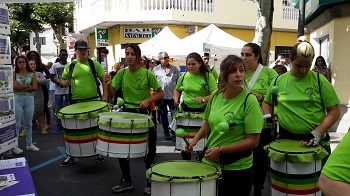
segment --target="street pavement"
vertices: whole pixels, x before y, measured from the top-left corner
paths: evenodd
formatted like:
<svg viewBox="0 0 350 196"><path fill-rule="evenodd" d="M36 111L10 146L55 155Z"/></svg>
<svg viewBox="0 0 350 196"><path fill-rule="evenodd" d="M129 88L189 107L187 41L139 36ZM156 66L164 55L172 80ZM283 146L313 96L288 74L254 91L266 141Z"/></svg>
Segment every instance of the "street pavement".
<svg viewBox="0 0 350 196"><path fill-rule="evenodd" d="M134 189L118 194L114 194L110 189L118 183L121 177L120 167L116 158L105 157L104 163L97 163L94 157L78 159L75 164L67 167L60 167L60 163L66 158L64 146L63 134L53 134L53 130L55 126L55 119L52 118L53 129L48 130L49 134L45 135L40 134L40 129L33 129L33 140L40 149L38 152L25 151L25 138L20 136L19 147L24 150L23 156L28 160L36 190L39 196L95 196L99 195L104 196L112 195L131 196L141 196L146 183L145 168L143 158L130 159L131 176L133 181ZM157 154L155 158L156 162L172 160L181 160L181 156L179 152L174 150L175 142L164 140L163 132L160 124L158 124ZM332 149L339 142L344 134L338 133L331 133L332 145ZM262 195L270 195L269 175L267 177Z"/></svg>

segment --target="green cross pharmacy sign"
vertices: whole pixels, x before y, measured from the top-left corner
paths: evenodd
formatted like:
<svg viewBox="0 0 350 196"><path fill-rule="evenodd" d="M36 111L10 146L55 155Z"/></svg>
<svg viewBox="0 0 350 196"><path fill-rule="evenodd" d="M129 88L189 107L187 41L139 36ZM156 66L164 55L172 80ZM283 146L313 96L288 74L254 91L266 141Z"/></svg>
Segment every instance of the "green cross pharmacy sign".
<svg viewBox="0 0 350 196"><path fill-rule="evenodd" d="M108 46L108 29L95 28L95 33L96 47L104 47Z"/></svg>

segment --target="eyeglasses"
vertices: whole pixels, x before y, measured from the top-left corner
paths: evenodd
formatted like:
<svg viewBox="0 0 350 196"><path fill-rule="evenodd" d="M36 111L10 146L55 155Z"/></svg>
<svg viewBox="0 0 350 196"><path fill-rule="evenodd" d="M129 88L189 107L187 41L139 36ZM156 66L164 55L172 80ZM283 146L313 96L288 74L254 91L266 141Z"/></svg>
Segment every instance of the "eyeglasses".
<svg viewBox="0 0 350 196"><path fill-rule="evenodd" d="M170 56L166 56L162 58L165 60L170 58L168 57Z"/></svg>

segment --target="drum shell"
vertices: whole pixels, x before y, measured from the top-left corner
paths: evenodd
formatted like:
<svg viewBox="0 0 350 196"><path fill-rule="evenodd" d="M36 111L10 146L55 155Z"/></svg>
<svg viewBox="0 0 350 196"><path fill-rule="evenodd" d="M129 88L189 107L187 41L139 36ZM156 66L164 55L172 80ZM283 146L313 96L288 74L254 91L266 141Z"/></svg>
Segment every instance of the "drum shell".
<svg viewBox="0 0 350 196"><path fill-rule="evenodd" d="M205 121L201 118L194 118L178 117L176 120L176 128L183 128L185 131L185 136L184 136L187 140L189 142L193 139L195 135L200 129L204 122ZM194 153L195 152L199 152L202 151L205 146L206 142L206 138L201 138L193 148ZM186 150L185 148L186 144L184 140L182 138L176 137L176 144L175 149L178 150Z"/></svg>
<svg viewBox="0 0 350 196"><path fill-rule="evenodd" d="M96 155L95 150L97 138L97 124L94 118L89 118L85 120L77 119L62 119L62 124L65 143L66 151L67 155L75 157L87 157Z"/></svg>
<svg viewBox="0 0 350 196"><path fill-rule="evenodd" d="M104 156L114 157L121 158L135 158L142 157L146 155L148 151L148 132L149 128L141 128L133 129L131 134L130 129L122 128L118 128L110 127L105 125L99 124L99 130L98 139L96 147L96 153L100 154ZM134 143L126 138L126 141L120 141L121 137L118 137L118 134L129 134L131 139L136 133L140 137L142 137L141 141ZM102 135L105 135L106 137L102 139ZM116 137L111 137L113 135Z"/></svg>
<svg viewBox="0 0 350 196"><path fill-rule="evenodd" d="M96 152L102 155L111 157L124 158L136 158L145 156L148 152L148 134L149 128L153 126L153 123L150 116L142 114L126 112L106 112L104 113L100 113L98 119L97 118L99 128L98 137L96 148Z"/></svg>
<svg viewBox="0 0 350 196"><path fill-rule="evenodd" d="M200 182L190 183L176 183L166 182L168 183L162 182L158 182L152 181L151 184L152 189L151 190L151 195L154 196L182 196L186 195L191 196L216 196L217 194L217 180L215 179L211 179L213 180L203 182L202 181L200 186Z"/></svg>

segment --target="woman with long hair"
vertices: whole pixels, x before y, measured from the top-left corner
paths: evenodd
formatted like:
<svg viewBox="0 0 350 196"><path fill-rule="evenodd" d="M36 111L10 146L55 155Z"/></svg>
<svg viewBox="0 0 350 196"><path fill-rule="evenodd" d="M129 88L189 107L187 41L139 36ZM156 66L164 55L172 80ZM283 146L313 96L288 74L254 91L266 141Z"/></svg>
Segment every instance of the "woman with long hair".
<svg viewBox="0 0 350 196"><path fill-rule="evenodd" d="M325 60L322 56L318 56L315 61L314 68L313 66L312 70L322 75L330 82L331 82L331 76L329 68L328 68Z"/></svg>

